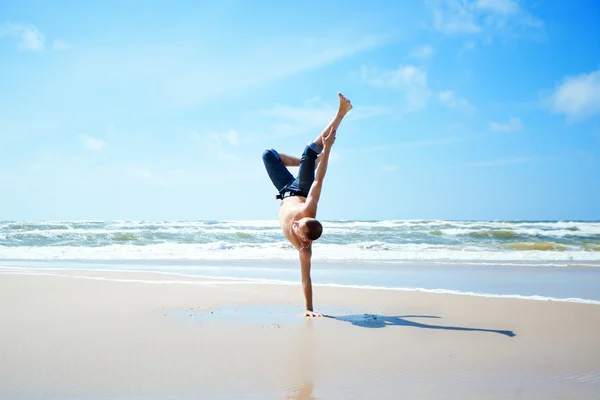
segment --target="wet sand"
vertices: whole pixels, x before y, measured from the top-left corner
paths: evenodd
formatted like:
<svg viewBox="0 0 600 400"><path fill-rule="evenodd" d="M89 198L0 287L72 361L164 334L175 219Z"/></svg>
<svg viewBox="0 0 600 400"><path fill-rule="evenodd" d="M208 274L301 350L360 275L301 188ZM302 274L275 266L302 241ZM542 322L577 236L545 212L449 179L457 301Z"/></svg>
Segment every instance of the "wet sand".
<svg viewBox="0 0 600 400"><path fill-rule="evenodd" d="M596 305L399 291L321 287L315 287L315 305L330 317L311 321L302 318L302 297L300 285L258 285L220 279L176 278L180 283L170 284L169 275L145 273L72 271L53 275L0 274L0 398L14 399L164 399L168 398L187 399L396 399L401 398L522 399L594 399L600 390L600 306Z"/></svg>

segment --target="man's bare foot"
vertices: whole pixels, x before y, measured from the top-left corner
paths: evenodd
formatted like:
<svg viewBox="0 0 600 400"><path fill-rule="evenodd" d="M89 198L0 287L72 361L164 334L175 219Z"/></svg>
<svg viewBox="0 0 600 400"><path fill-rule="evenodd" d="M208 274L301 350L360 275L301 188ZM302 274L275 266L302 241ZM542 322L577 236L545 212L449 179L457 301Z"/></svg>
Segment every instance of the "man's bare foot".
<svg viewBox="0 0 600 400"><path fill-rule="evenodd" d="M344 115L352 109L352 105L350 101L340 93L338 93L339 99L340 99L339 112L343 114Z"/></svg>

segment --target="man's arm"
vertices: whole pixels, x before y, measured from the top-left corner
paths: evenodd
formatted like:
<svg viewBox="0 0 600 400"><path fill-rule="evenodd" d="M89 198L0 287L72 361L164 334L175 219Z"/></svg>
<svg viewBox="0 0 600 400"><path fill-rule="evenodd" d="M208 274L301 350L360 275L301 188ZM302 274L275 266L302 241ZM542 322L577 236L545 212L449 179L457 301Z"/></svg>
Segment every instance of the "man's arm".
<svg viewBox="0 0 600 400"><path fill-rule="evenodd" d="M305 316L314 317L318 317L322 315L314 312L313 306L312 285L310 273L311 267L311 262L312 252L311 247L308 247L299 251L300 262L301 266L301 273L303 290L305 299L306 309Z"/></svg>
<svg viewBox="0 0 600 400"><path fill-rule="evenodd" d="M323 180L326 174L331 147L335 138L336 132L332 130L329 135L323 139L324 147L322 154L319 158L321 159L316 173L315 179L312 184L307 197L306 204L306 211L313 215L316 215L317 207L320 198Z"/></svg>

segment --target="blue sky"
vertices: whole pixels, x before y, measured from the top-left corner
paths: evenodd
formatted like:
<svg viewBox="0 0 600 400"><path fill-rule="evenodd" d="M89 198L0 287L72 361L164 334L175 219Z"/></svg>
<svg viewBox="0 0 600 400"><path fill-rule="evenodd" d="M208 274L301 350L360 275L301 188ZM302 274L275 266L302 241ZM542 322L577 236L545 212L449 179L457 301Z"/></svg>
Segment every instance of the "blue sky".
<svg viewBox="0 0 600 400"><path fill-rule="evenodd" d="M167 2L141 1L68 2L2 1L0 14L0 219L276 219L279 203L260 159L266 147L298 155L334 114L339 90L352 100L355 108L341 125L324 185L319 217L329 219L600 219L600 5L594 0L557 1L478 0L289 2L228 0Z"/></svg>

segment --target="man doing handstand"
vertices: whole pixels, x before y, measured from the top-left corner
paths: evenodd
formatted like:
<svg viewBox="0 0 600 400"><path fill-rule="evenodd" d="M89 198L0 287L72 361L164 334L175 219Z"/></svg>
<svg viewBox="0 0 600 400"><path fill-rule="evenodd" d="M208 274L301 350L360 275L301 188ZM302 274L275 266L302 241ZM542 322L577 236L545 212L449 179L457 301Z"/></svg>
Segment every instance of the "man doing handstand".
<svg viewBox="0 0 600 400"><path fill-rule="evenodd" d="M326 174L331 148L335 140L337 129L345 116L352 108L351 102L338 92L340 102L336 116L323 130L316 139L306 146L300 159L278 152L274 149L266 150L262 157L269 177L279 192L277 198L282 200L279 212L279 223L285 237L299 252L302 282L306 306L305 316L320 318L321 314L314 312L312 298L312 284L310 275L312 251L312 242L321 236L323 228L321 223L316 219L317 207L320 198L323 180ZM295 179L286 167L299 167L298 175Z"/></svg>

